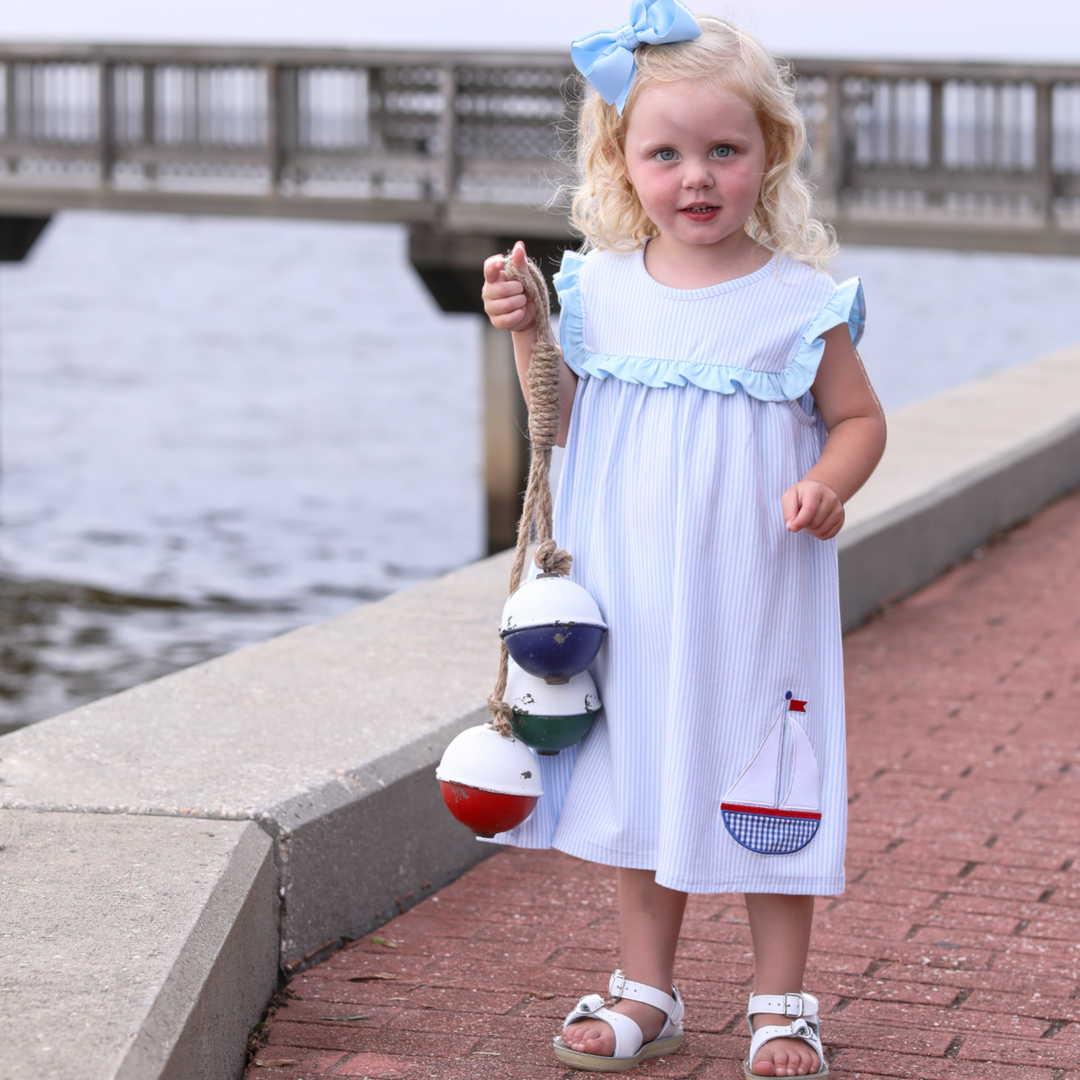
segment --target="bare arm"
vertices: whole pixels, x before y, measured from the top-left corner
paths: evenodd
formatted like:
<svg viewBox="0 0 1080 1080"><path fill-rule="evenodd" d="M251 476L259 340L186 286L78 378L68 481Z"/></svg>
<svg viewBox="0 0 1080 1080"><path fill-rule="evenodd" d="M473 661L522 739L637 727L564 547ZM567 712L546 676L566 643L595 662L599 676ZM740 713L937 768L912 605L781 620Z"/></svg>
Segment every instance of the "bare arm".
<svg viewBox="0 0 1080 1080"><path fill-rule="evenodd" d="M884 451L886 435L885 417L845 326L841 325L824 332L825 350L811 391L828 433L820 459L801 480L786 491L782 499L784 518L790 532L805 530L819 539L830 539L838 533L844 522L844 504L868 479Z"/></svg>
<svg viewBox="0 0 1080 1080"><path fill-rule="evenodd" d="M525 400L529 405L528 376L532 349L536 336L536 314L526 297L522 285L508 276L504 271L505 259L500 253L485 260L483 296L485 311L495 329L512 331L516 367ZM557 446L565 446L573 401L576 389L577 375L561 360L559 389L560 419ZM517 266L524 268L526 258L525 245L519 240L515 245L511 256Z"/></svg>

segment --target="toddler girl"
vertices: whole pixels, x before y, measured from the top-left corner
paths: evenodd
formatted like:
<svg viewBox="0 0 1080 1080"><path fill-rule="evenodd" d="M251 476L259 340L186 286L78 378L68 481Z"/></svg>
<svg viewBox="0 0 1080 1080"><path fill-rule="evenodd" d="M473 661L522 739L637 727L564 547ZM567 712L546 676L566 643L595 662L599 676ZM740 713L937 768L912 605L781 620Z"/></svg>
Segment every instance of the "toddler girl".
<svg viewBox="0 0 1080 1080"><path fill-rule="evenodd" d="M712 17L695 18L674 0L633 0L631 25L575 43L573 58L593 86L582 109L578 148L581 178L573 213L588 254L567 253L555 281L561 302L561 443L566 449L555 516L555 539L574 555L573 577L596 598L610 631L592 669L605 709L578 747L538 761L546 794L527 823L498 839L525 847L552 848L618 868L622 964L610 982L611 1009L595 994L581 999L554 1045L557 1057L573 1067L615 1072L679 1047L684 1007L671 981L686 893L744 892L755 957L746 1076L825 1076L815 998L801 991L815 896L842 893L846 819L843 687L835 538L844 521L844 503L866 481L884 449L885 421L855 350L865 314L858 280L837 286L823 269L835 245L812 213L810 191L798 172L806 141L791 77L749 36ZM484 307L495 327L511 331L523 386L535 333L535 313L497 255L485 263ZM510 258L523 267L526 253L519 242Z"/></svg>

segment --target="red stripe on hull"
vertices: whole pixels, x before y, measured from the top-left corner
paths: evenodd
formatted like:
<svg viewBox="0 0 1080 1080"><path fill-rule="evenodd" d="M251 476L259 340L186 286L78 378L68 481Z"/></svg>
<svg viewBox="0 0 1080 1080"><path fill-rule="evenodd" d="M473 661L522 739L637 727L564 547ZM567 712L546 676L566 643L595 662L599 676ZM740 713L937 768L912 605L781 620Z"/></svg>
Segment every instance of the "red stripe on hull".
<svg viewBox="0 0 1080 1080"><path fill-rule="evenodd" d="M749 813L765 816L819 820L823 817L820 812L797 811L726 803L721 803L721 811Z"/></svg>

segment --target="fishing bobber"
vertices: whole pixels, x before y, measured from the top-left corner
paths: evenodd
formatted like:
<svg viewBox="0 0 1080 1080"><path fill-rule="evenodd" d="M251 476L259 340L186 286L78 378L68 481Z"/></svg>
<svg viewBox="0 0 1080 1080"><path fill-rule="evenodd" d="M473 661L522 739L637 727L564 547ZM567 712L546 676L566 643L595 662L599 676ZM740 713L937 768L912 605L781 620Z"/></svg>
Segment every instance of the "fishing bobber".
<svg viewBox="0 0 1080 1080"><path fill-rule="evenodd" d="M444 801L453 816L478 835L488 838L516 827L530 815L543 791L536 773L536 761L527 746L517 738L500 736L489 723L462 731L448 746L436 771Z"/></svg>
<svg viewBox="0 0 1080 1080"><path fill-rule="evenodd" d="M553 684L529 674L511 660L509 665L506 688L503 699L514 710L510 722L514 735L541 755L554 755L579 741L588 732L601 705L594 682L588 671L579 672L566 682Z"/></svg>
<svg viewBox="0 0 1080 1080"><path fill-rule="evenodd" d="M596 603L586 590L563 575L544 573L522 585L511 595L504 606L500 633L513 660L529 674L552 683L564 682L586 669L596 656L607 628Z"/></svg>

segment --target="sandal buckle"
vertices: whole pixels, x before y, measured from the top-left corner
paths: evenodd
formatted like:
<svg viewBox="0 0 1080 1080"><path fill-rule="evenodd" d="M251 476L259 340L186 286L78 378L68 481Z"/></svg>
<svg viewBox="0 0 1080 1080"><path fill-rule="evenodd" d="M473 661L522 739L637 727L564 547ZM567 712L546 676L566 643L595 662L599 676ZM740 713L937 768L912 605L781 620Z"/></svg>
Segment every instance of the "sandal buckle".
<svg viewBox="0 0 1080 1080"><path fill-rule="evenodd" d="M609 982L609 992L612 997L616 999L620 999L624 996L626 987L627 980L621 969L617 969L612 975Z"/></svg>
<svg viewBox="0 0 1080 1080"><path fill-rule="evenodd" d="M801 993L788 993L784 994L785 1004L784 1014L788 1017L795 1018L802 1018L805 1014L805 1003Z"/></svg>
<svg viewBox="0 0 1080 1080"><path fill-rule="evenodd" d="M602 1008L604 1003L603 998L599 995L588 995L580 999L575 1007L574 1012L582 1016L590 1016L597 1012Z"/></svg>

